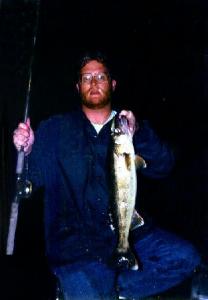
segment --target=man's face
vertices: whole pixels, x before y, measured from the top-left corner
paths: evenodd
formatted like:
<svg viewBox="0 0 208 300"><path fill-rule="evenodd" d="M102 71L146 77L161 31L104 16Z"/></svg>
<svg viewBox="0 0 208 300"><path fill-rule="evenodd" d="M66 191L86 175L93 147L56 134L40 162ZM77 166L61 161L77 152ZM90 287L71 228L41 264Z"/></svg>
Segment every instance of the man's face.
<svg viewBox="0 0 208 300"><path fill-rule="evenodd" d="M82 102L82 105L92 109L97 109L102 108L109 104L111 100L111 93L115 88L116 82L110 79L106 69L104 65L95 60L93 60L88 63L81 69L80 76L80 80L78 84L77 83L77 88L80 94Z"/></svg>

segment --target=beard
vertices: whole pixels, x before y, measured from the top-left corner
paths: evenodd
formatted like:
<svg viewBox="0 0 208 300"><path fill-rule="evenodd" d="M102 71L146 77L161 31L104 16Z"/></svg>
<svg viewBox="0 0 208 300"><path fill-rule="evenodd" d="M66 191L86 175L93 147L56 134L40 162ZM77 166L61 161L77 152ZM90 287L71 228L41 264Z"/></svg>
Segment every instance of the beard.
<svg viewBox="0 0 208 300"><path fill-rule="evenodd" d="M102 96L101 94L97 99L93 99L93 97L87 96L85 94L81 94L81 104L87 107L87 108L94 109L99 109L103 108L108 105L111 101L111 96L112 92L110 91L106 93Z"/></svg>

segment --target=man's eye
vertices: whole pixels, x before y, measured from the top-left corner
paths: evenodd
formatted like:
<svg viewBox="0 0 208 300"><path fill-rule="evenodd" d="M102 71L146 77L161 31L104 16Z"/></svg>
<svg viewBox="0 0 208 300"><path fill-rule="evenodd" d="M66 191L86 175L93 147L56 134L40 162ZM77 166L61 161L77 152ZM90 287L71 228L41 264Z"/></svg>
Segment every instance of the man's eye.
<svg viewBox="0 0 208 300"><path fill-rule="evenodd" d="M107 78L106 74L102 73L97 75L97 80L99 81L103 81L107 80Z"/></svg>
<svg viewBox="0 0 208 300"><path fill-rule="evenodd" d="M82 77L82 81L85 82L90 82L91 80L91 75L89 74L84 75Z"/></svg>

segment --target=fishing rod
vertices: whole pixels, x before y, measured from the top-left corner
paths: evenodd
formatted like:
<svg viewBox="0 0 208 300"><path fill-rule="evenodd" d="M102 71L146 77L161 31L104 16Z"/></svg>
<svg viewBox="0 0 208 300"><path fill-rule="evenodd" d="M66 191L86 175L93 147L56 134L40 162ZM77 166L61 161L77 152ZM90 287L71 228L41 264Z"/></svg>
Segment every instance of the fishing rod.
<svg viewBox="0 0 208 300"><path fill-rule="evenodd" d="M25 156L24 147L22 146L17 155L16 172L16 185L15 196L11 204L11 208L10 215L8 235L7 239L6 254L8 255L12 255L14 251L14 243L17 224L18 217L19 203L22 198L28 198L31 194L32 190L32 186L31 182L24 178L23 173L25 165L26 158ZM24 113L23 122L26 123L29 115L29 107L31 95L32 71L34 61L35 51L37 36L39 20L40 10L40 0L36 0L36 19L33 39L32 46L32 53L29 64L29 72L27 89L26 93L26 97ZM28 166L25 167L28 168Z"/></svg>

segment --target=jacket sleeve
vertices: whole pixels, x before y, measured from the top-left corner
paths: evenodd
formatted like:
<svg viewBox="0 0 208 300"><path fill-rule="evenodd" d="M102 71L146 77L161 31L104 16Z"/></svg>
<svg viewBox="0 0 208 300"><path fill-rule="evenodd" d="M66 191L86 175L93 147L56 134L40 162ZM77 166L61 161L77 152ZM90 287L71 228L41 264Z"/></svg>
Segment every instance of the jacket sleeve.
<svg viewBox="0 0 208 300"><path fill-rule="evenodd" d="M47 181L48 175L53 167L54 155L54 147L56 138L58 138L57 129L57 118L52 118L45 121L42 121L39 126L35 133L35 140L32 151L28 156L28 177L31 181L33 185L33 190L37 189L37 188L45 186Z"/></svg>
<svg viewBox="0 0 208 300"><path fill-rule="evenodd" d="M152 178L162 178L168 175L173 168L175 159L174 158L173 152L170 148L167 143L161 141L161 139L156 134L150 126L148 121L144 120L146 121L142 121L134 135L134 141L135 153L140 156L145 160L146 164L146 168L142 169L141 172L143 175Z"/></svg>
<svg viewBox="0 0 208 300"><path fill-rule="evenodd" d="M31 181L33 186L33 190L35 190L40 187L44 186L43 174L44 170L43 169L43 157L45 154L45 147L44 143L45 139L45 133L44 126L41 124L35 133L35 141L31 152L28 156L28 177L30 181Z"/></svg>

